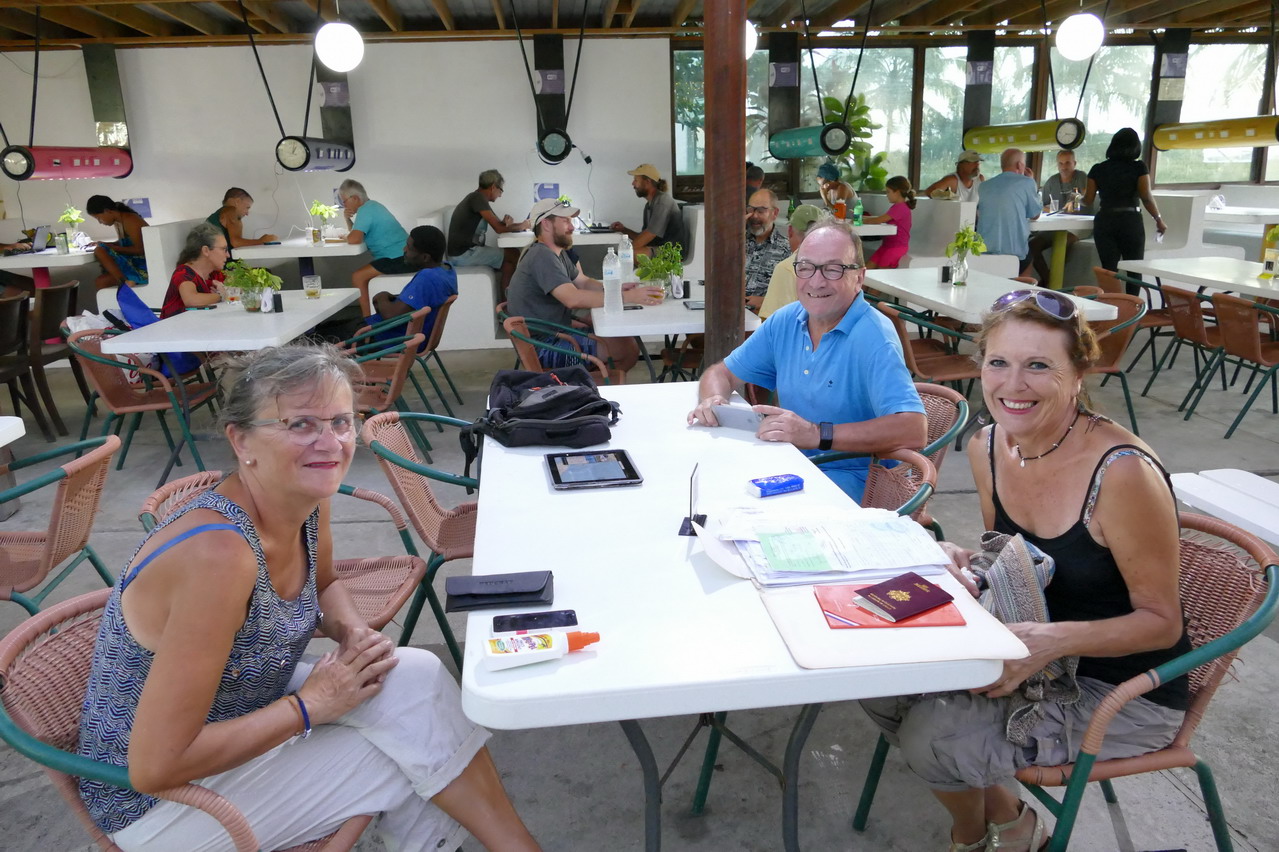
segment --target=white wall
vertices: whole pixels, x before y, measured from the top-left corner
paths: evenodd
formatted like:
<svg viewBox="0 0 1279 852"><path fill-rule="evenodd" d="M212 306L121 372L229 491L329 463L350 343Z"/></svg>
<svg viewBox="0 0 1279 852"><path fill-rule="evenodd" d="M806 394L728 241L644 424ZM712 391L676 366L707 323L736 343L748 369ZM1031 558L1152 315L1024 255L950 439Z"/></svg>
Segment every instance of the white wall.
<svg viewBox="0 0 1279 852"><path fill-rule="evenodd" d="M480 170L497 167L506 178L506 193L494 209L521 219L529 212L533 181L559 181L562 190L601 221L621 219L638 229L643 203L633 195L626 170L649 161L671 176L669 43L660 39L587 40L568 129L576 144L593 158L593 172L576 152L556 167L537 159L535 108L515 42L369 44L362 65L349 75L358 164L348 174L296 174L280 170L273 156L279 133L249 47L134 49L118 51L135 167L129 178L114 180L0 182L7 218L0 222L0 240L11 240L19 229L55 220L69 200L81 210L90 194L150 198L153 224L206 215L218 207L224 190L234 184L248 189L257 202L246 224L246 233L270 231L283 235L306 219L303 203L326 198L344 177L353 177L409 227L420 216L457 201L474 187ZM42 55L35 144L94 145L95 139L83 64L78 51L47 51ZM301 133L310 48L300 46L268 46L259 49L287 133ZM27 143L32 54L8 53L13 62L0 62L0 119L12 143ZM570 81L577 42L565 41L564 49ZM318 92L313 102L310 134L319 136ZM94 235L109 235L90 220L85 230Z"/></svg>

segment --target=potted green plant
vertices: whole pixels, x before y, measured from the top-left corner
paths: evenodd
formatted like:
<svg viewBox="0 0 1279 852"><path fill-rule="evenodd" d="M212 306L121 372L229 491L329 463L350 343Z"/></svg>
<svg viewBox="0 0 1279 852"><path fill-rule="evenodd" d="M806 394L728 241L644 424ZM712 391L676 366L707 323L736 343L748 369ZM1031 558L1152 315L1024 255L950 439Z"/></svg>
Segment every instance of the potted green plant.
<svg viewBox="0 0 1279 852"><path fill-rule="evenodd" d="M987 251L987 247L983 239L972 224L967 224L956 233L954 239L946 246L946 257L953 260L952 284L956 286L962 286L966 284L968 275L968 255L978 256Z"/></svg>
<svg viewBox="0 0 1279 852"><path fill-rule="evenodd" d="M678 243L667 243L656 248L652 256L639 255L636 260L637 266L635 273L640 280L662 287L669 291L683 275L684 267L682 261L682 246Z"/></svg>
<svg viewBox="0 0 1279 852"><path fill-rule="evenodd" d="M224 269L225 280L224 286L238 289L241 303L246 311L260 311L264 292L280 290L282 279L265 268L247 266L242 260L233 260L226 263Z"/></svg>
<svg viewBox="0 0 1279 852"><path fill-rule="evenodd" d="M337 204L324 204L314 199L309 209L309 215L318 219L318 225L312 229L312 239L314 243L319 243L324 231L330 228L330 222L338 216L340 209Z"/></svg>
<svg viewBox="0 0 1279 852"><path fill-rule="evenodd" d="M68 241L71 241L80 224L85 221L80 210L68 204L57 221L66 225L66 230Z"/></svg>

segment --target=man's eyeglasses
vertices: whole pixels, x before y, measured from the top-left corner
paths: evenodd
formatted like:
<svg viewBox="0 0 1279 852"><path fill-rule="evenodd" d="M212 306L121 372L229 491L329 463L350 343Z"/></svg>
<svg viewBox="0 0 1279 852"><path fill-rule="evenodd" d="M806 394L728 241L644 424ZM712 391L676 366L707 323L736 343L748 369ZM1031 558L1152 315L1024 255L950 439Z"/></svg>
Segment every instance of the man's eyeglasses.
<svg viewBox="0 0 1279 852"><path fill-rule="evenodd" d="M307 446L317 442L327 423L337 441L349 443L355 439L358 416L353 413L343 413L330 418L322 418L306 415L284 418L256 420L250 421L250 425L257 427L279 425L283 426L292 442L298 445Z"/></svg>
<svg viewBox="0 0 1279 852"><path fill-rule="evenodd" d="M571 204L564 201L559 201L547 210L537 216L531 224L531 227L536 227L536 225L549 216L555 215L555 211L563 209L571 209Z"/></svg>
<svg viewBox="0 0 1279 852"><path fill-rule="evenodd" d="M772 208L769 206L753 206L747 205L745 209L746 215L753 213L760 215L766 215Z"/></svg>
<svg viewBox="0 0 1279 852"><path fill-rule="evenodd" d="M802 279L811 279L819 268L823 277L828 280L838 280L842 278L846 271L862 269L862 264L846 264L834 262L818 265L808 261L797 260L793 262L793 267L796 277Z"/></svg>
<svg viewBox="0 0 1279 852"><path fill-rule="evenodd" d="M1072 300L1062 294L1050 291L1040 290L1021 289L1009 292L998 298L991 307L992 313L1001 313L1022 302L1031 301L1040 311L1057 320L1065 321L1074 318L1077 312L1077 306Z"/></svg>

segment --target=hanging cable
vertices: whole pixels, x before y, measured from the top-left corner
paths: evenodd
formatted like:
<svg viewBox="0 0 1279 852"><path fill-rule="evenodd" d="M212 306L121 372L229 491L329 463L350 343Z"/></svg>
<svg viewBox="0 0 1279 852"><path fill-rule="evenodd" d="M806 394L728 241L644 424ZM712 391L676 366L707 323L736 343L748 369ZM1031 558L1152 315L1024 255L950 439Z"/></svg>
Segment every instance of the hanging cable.
<svg viewBox="0 0 1279 852"><path fill-rule="evenodd" d="M313 50L312 59L307 88L307 99L304 114L304 121L303 125L302 136L306 138L309 124L310 109L316 75L316 68L317 54L315 50L313 40ZM316 9L316 23L318 24L322 17L322 4L323 0L317 0Z"/></svg>
<svg viewBox="0 0 1279 852"><path fill-rule="evenodd" d="M855 92L856 85L865 51L866 42L870 29L870 24L872 20L875 0L870 0L869 8L866 17L861 44L859 48L858 59L848 97L845 102L843 116L841 123L847 125L849 112Z"/></svg>
<svg viewBox="0 0 1279 852"><path fill-rule="evenodd" d="M1054 119L1059 119L1058 104L1055 88L1049 30L1048 23L1048 16L1045 0L1040 0L1041 10L1043 15L1044 31L1044 54L1047 58L1050 89L1054 114Z"/></svg>
<svg viewBox="0 0 1279 852"><path fill-rule="evenodd" d="M584 32L587 14L587 10L588 0L584 0L579 31L579 36L573 76L568 101L566 106L564 124L567 129L572 108L577 76L580 69L580 59L583 41L584 41Z"/></svg>
<svg viewBox="0 0 1279 852"><path fill-rule="evenodd" d="M247 14L242 0L237 0L241 14L247 33L272 110L282 138L287 135L280 117L257 49L252 27L248 23Z"/></svg>
<svg viewBox="0 0 1279 852"><path fill-rule="evenodd" d="M811 35L805 0L801 0L801 12L803 16L805 36L812 74L815 94L818 106L818 122L824 121L825 112L818 81Z"/></svg>
<svg viewBox="0 0 1279 852"><path fill-rule="evenodd" d="M34 145L34 136L36 113L36 104L38 91L41 23L42 18L41 7L37 5L34 31L34 64L30 116L29 138L28 147Z"/></svg>
<svg viewBox="0 0 1279 852"><path fill-rule="evenodd" d="M515 0L511 0L510 6L514 25L517 33L517 39L526 70L526 74L535 106L539 129L545 128L545 124L537 97L537 92L533 80L531 69L526 52L515 6Z"/></svg>
<svg viewBox="0 0 1279 852"><path fill-rule="evenodd" d="M0 138L3 138L4 145L6 148L10 146L10 143L7 134L4 130L2 122L0 124Z"/></svg>
<svg viewBox="0 0 1279 852"><path fill-rule="evenodd" d="M1089 59L1089 61L1081 88L1079 97L1074 115L1077 119L1079 114L1086 89L1087 84L1097 55L1096 51ZM1102 18L1103 26L1108 14L1110 0L1106 0L1103 10Z"/></svg>

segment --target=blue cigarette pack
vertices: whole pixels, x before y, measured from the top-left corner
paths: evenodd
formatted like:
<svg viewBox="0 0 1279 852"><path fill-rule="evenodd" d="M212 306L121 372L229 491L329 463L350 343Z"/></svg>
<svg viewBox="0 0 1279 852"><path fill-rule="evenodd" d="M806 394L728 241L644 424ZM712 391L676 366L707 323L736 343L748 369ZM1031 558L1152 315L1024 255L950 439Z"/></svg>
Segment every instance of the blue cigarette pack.
<svg viewBox="0 0 1279 852"><path fill-rule="evenodd" d="M791 474L783 474L752 479L747 483L747 491L755 497L766 497L793 492L802 491L804 486L803 479L797 475Z"/></svg>

